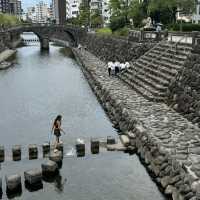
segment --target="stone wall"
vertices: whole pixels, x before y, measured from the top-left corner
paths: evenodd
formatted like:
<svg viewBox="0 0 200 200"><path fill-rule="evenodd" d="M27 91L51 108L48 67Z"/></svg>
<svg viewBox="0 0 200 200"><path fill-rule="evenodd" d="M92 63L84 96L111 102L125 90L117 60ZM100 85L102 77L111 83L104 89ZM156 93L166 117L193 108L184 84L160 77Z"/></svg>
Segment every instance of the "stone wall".
<svg viewBox="0 0 200 200"><path fill-rule="evenodd" d="M180 113L190 121L194 123L197 123L200 127L200 54L195 54L194 52L188 59L183 70L178 74L176 78L172 83L169 88L168 95L168 104L176 110L176 111Z"/></svg>
<svg viewBox="0 0 200 200"><path fill-rule="evenodd" d="M106 84L106 83L98 74L96 70L99 69L100 61L95 63L97 64L96 69L93 63L90 63L87 58L84 60L85 55L80 56L81 53L75 49L74 50L75 55L81 65L83 66L82 69L93 91L96 95L99 101L115 126L119 127L121 131L129 136L131 135L130 139L131 141L131 145L135 145L138 153L141 159L145 164L149 172L154 179L157 183L163 190L165 194L170 196L174 200L183 200L187 199L194 200L196 199L195 195L196 195L198 184L198 178L196 179L189 174L187 170L187 166L184 165L173 157L171 153L167 149L155 136L159 134L158 132L154 134L143 125L144 122L140 121L136 116L132 116L124 103L121 99L116 98L115 93L120 92L109 88L110 84ZM169 139L164 136L168 136L164 133L163 136L160 135L165 144L164 140ZM180 148L183 150L183 146Z"/></svg>
<svg viewBox="0 0 200 200"><path fill-rule="evenodd" d="M107 61L115 61L124 62L126 61L133 62L147 51L155 45L152 43L140 43L127 41L129 40L124 37L125 38L116 38L108 36L102 36L95 34L88 34L80 40L81 44L86 47L89 51L102 60Z"/></svg>

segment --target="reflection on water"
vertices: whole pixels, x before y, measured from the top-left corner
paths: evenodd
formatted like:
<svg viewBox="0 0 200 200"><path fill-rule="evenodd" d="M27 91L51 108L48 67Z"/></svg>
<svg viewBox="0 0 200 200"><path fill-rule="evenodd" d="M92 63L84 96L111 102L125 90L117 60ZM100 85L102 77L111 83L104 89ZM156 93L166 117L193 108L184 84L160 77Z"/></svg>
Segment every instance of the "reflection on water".
<svg viewBox="0 0 200 200"><path fill-rule="evenodd" d="M63 200L67 199L74 200L124 200L150 200L152 199L161 200L165 199L148 175L136 156L130 156L124 153L106 152L102 152L98 155L92 155L87 152L86 157L78 158L73 156L75 152L73 147L77 138L82 138L88 143L91 137L104 138L110 135L118 135L96 99L82 73L80 68L74 60L63 56L59 47L51 46L49 53L45 52L40 52L39 46L19 48L17 55L17 63L14 68L0 72L0 83L1 99L0 110L1 114L0 119L0 142L10 149L13 144L21 144L26 150L29 143L41 144L45 141L49 141L49 137L53 119L58 113L63 115L63 127L67 134L62 136L65 146L65 156L59 174L51 179L44 179L41 187L37 188L33 191L26 187L24 183L23 176L24 171L36 168L40 168L45 159L30 160L24 159L18 162L9 161L2 163L1 167L0 176L3 177L3 194L2 199L7 199L5 184L5 175L20 174L22 178L22 190L23 192L8 198L13 199L33 200L37 199L46 200Z"/></svg>

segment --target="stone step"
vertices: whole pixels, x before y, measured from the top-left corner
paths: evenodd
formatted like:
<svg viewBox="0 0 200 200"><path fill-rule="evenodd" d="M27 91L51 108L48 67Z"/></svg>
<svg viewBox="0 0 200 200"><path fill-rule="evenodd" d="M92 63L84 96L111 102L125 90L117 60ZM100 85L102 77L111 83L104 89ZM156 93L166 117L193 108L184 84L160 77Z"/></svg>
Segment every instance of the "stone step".
<svg viewBox="0 0 200 200"><path fill-rule="evenodd" d="M183 51L191 51L192 49L192 45L190 44L181 44L181 43L177 45L177 49ZM174 50L175 49L175 45L174 47L175 43L164 42L166 43L162 43L158 46L160 46L166 49L167 48L171 48L171 46Z"/></svg>
<svg viewBox="0 0 200 200"><path fill-rule="evenodd" d="M176 50L175 48L171 48L167 50L167 53L173 54L174 56L174 54L182 56L188 56L190 54L191 50L186 50L188 51L178 49ZM166 51L166 47L158 46L154 49L157 51L162 52Z"/></svg>
<svg viewBox="0 0 200 200"><path fill-rule="evenodd" d="M144 75L136 73L131 75L129 74L127 74L127 78L128 76L129 80L134 81L132 80L136 81L136 80L140 82L140 83L145 85L154 90L162 93L162 92L166 92L168 84L167 86L164 86L157 83L151 79L150 79Z"/></svg>
<svg viewBox="0 0 200 200"><path fill-rule="evenodd" d="M173 54L166 52L165 50L163 51L162 52L154 49L149 53L152 53L156 55L157 55L157 57L158 59L163 58L170 58L177 61L185 61L187 58L186 54L185 56L184 56Z"/></svg>
<svg viewBox="0 0 200 200"><path fill-rule="evenodd" d="M149 73L149 71L144 68L143 69L143 65L139 63L136 62L134 68L133 66L130 70L134 76L134 73L138 73L142 75L147 77L149 79L153 81L154 83L159 84L162 86L166 86L166 88L169 84L169 81L171 80L171 76L169 80L168 78L167 80L166 76L163 76L163 77L159 75L159 74L154 71L154 73Z"/></svg>
<svg viewBox="0 0 200 200"><path fill-rule="evenodd" d="M149 62L145 62L147 61L141 59L141 60L136 61L136 65L140 66L140 68L142 68L147 72L151 74L157 75L159 77L163 77L161 78L168 80L166 81L171 81L171 79L175 76L177 72L176 70L174 71L169 70L164 67L154 64L153 65L149 65L148 66ZM130 69L132 69L131 67Z"/></svg>
<svg viewBox="0 0 200 200"><path fill-rule="evenodd" d="M167 60L160 60L162 59L158 60L157 58L157 60L153 57L148 56L144 56L142 59L153 64L155 63L156 64L163 67L167 68L171 71L172 69L175 73L176 70L176 72L181 69L183 68L183 62L182 64L178 63L178 64L176 63L171 63L175 61L173 61L171 62L169 58L167 62Z"/></svg>
<svg viewBox="0 0 200 200"><path fill-rule="evenodd" d="M143 87L136 84L135 84L129 80L124 76L119 76L119 78L133 89L139 94L145 98L146 99L150 101L157 102L163 102L166 98L167 97L154 96L148 91Z"/></svg>
<svg viewBox="0 0 200 200"><path fill-rule="evenodd" d="M127 74L123 73L125 74L120 75L123 76L127 79L128 79L131 85L134 86L136 85L140 87L140 88L144 88L144 90L148 91L148 94L149 92L152 96L165 97L165 92L162 92L157 90L153 87L149 85L147 85L145 81L137 78L131 77Z"/></svg>

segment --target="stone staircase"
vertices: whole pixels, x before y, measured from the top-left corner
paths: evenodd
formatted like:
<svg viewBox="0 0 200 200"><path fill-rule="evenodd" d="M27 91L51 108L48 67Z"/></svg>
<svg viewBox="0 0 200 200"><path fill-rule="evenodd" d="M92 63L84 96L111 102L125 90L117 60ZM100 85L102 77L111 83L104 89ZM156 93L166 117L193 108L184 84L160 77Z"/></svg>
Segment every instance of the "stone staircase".
<svg viewBox="0 0 200 200"><path fill-rule="evenodd" d="M166 97L166 93L170 83L177 74L183 67L186 60L189 54L191 53L192 47L190 44L185 44L179 43L176 45L175 43L171 43L167 41L162 41L147 52L142 56L126 71L122 72L119 76L119 78L129 85L136 91L147 99L151 101L160 102L165 101Z"/></svg>

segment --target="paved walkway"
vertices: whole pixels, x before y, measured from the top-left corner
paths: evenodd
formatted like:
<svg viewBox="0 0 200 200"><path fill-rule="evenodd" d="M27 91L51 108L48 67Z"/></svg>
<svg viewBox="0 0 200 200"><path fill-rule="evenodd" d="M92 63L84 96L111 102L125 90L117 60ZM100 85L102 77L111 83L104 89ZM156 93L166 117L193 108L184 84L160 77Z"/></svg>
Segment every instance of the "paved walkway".
<svg viewBox="0 0 200 200"><path fill-rule="evenodd" d="M179 114L171 109L166 105L162 103L154 103L149 101L145 99L124 83L116 77L109 77L107 73L107 69L106 64L90 53L86 51L82 50L77 50L80 55L82 60L87 63L88 67L93 74L101 83L103 85L108 89L109 89L114 98L121 100L125 106L128 110L130 116L132 116L142 122L142 123L147 130L148 134L150 134L168 151L172 154L176 154L176 159L184 164L186 168L188 168L189 173L196 177L200 177L200 129L184 118Z"/></svg>

